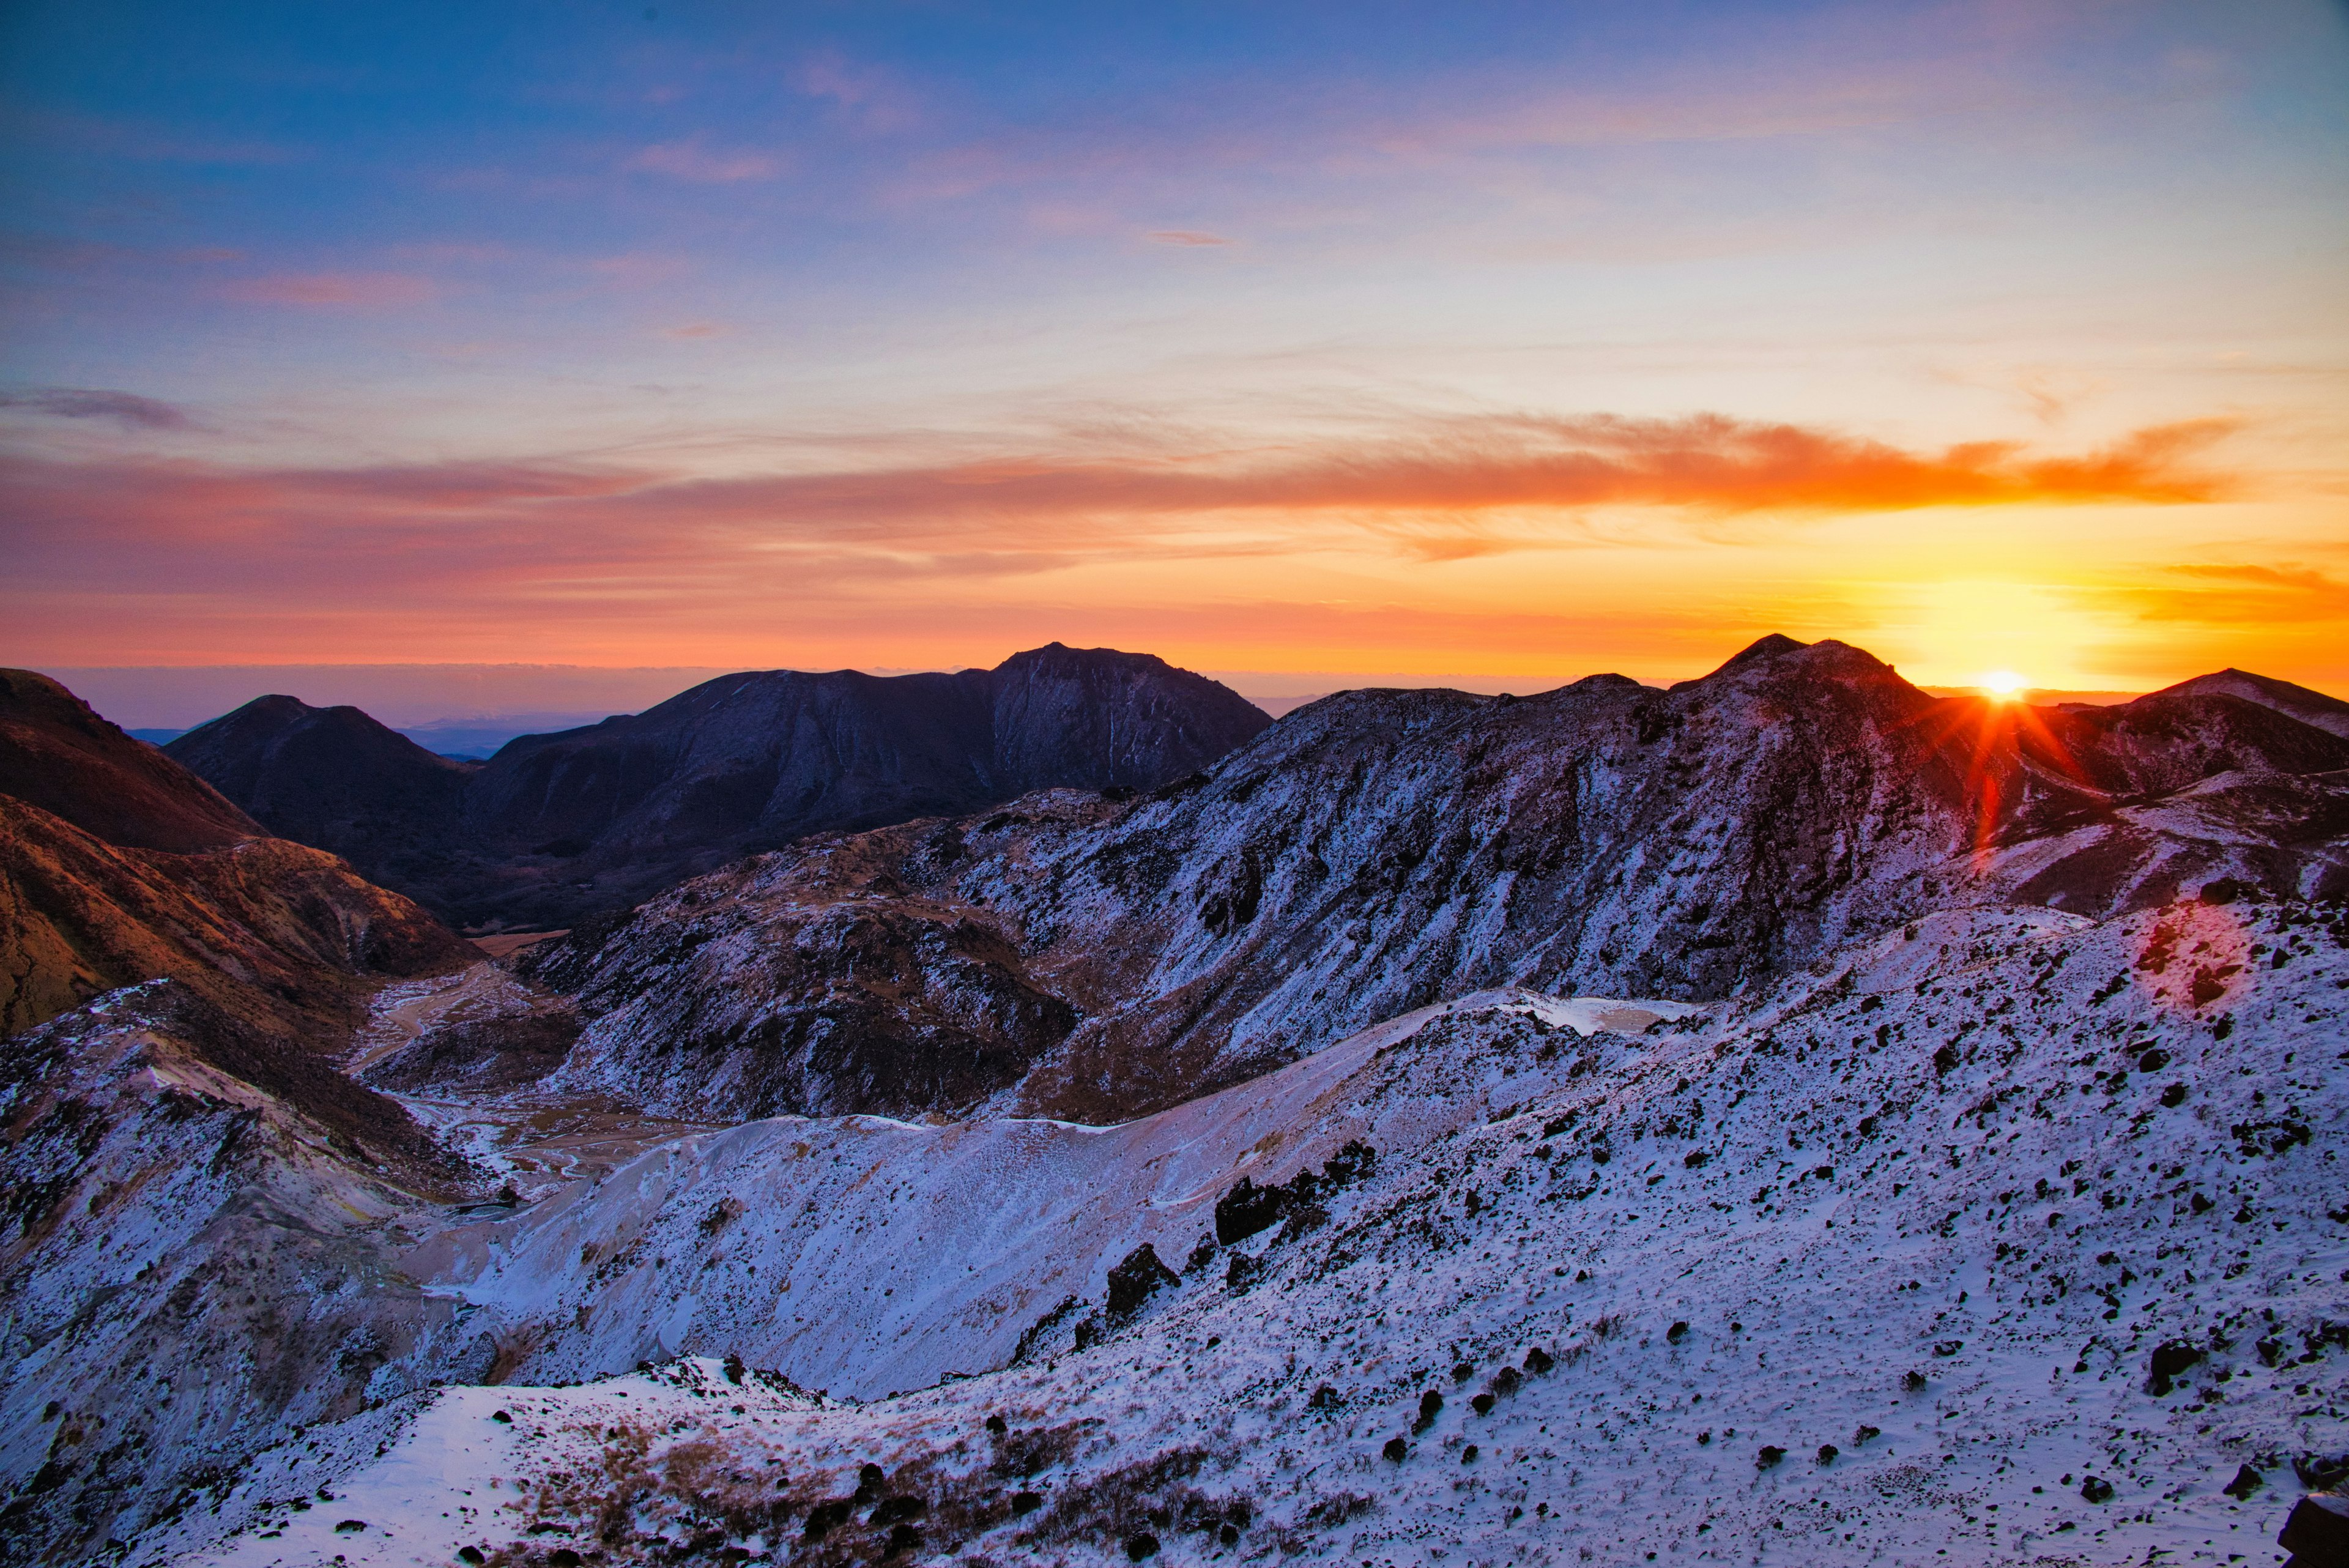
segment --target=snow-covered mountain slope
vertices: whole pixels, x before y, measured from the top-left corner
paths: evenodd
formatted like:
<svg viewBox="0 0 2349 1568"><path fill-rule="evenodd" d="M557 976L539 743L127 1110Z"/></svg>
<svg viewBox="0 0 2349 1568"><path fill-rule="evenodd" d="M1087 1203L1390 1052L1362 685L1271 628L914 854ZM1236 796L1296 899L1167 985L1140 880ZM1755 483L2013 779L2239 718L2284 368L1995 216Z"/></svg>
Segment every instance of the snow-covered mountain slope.
<svg viewBox="0 0 2349 1568"><path fill-rule="evenodd" d="M253 1452L306 1425L361 1411L377 1369L429 1351L476 1377L491 1374L497 1348L460 1328L461 1303L422 1293L392 1266L398 1220L426 1199L452 1197L469 1176L393 1102L354 1085L307 1048L244 1025L175 981L119 990L11 1042L0 1060L0 1124L9 1179L0 1219L0 1560L86 1561L109 1539L197 1503L205 1490L238 1474Z"/></svg>
<svg viewBox="0 0 2349 1568"><path fill-rule="evenodd" d="M383 1407L280 1445L132 1546L130 1559L271 1563L680 1562L1267 1560L2021 1563L2261 1561L2291 1501L2349 1456L2349 1215L2339 1160L2349 1122L2349 919L2337 905L2181 902L2095 922L2040 909L1943 911L1840 951L1762 994L1628 1035L1560 1033L1558 1003L1507 993L1402 1022L1237 1090L1118 1129L783 1122L690 1139L492 1225L460 1225L419 1241L403 1263L491 1317L538 1324L533 1364L585 1376L634 1342L701 1356L583 1386L434 1389L423 1357L378 1369ZM1226 1241L1172 1281L1120 1249L1206 1231L1220 1197ZM1324 1171L1269 1225L1260 1187L1306 1166ZM977 1375L857 1404L843 1392L913 1386L947 1367ZM1064 1279L1079 1304L1019 1323ZM560 1282L605 1269L593 1301ZM1014 1324L1028 1353L993 1367ZM1056 1159L1068 1180L1023 1179Z"/></svg>
<svg viewBox="0 0 2349 1568"><path fill-rule="evenodd" d="M538 1381L596 1376L679 1355L735 1353L812 1387L867 1399L1000 1365L1055 1340L1033 1328L1063 1302L1106 1302L1108 1272L1143 1247L1179 1269L1198 1247L1216 1252L1216 1202L1240 1176L1269 1188L1328 1166L1358 1140L1390 1160L1412 1158L1433 1141L1615 1064L1625 1048L1600 1030L1644 1027L1691 1009L1498 992L1406 1015L1265 1078L1118 1127L1028 1119L924 1126L875 1117L768 1119L679 1141L596 1185L575 1184L513 1219L452 1229L401 1260L404 1269L493 1309L506 1336L534 1346L514 1376ZM1080 1330L1081 1314L1061 1324L1061 1345Z"/></svg>
<svg viewBox="0 0 2349 1568"><path fill-rule="evenodd" d="M576 993L591 1023L564 1082L632 1095L666 1113L719 1121L785 1112L968 1113L979 1106L1105 1122L1174 1104L1255 1075L1406 1010L1495 986L1712 1000L1756 985L1934 909L2005 898L2096 916L2147 906L2223 877L2299 897L2349 891L2349 742L2230 695L2172 695L2079 714L1930 698L1858 649L1774 639L1668 693L1606 675L1523 701L1433 691L1347 692L1297 711L1205 774L1130 804L1054 791L988 815L817 840L691 882L610 923L533 949L525 965L550 986Z"/></svg>

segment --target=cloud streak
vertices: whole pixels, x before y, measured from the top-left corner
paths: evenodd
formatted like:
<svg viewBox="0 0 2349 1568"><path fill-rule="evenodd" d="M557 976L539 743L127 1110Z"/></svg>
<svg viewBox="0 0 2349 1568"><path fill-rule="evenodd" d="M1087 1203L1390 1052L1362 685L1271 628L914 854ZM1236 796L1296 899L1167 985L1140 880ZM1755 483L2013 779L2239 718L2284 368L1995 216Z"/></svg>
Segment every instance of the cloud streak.
<svg viewBox="0 0 2349 1568"><path fill-rule="evenodd" d="M56 418L109 421L130 429L159 431L197 429L195 422L180 408L163 401L120 390L44 386L16 392L0 392L0 408L20 408Z"/></svg>
<svg viewBox="0 0 2349 1568"><path fill-rule="evenodd" d="M783 161L773 155L742 150L716 151L704 146L698 139L649 145L626 161L621 167L629 171L658 173L692 183L721 184L773 179L783 171Z"/></svg>
<svg viewBox="0 0 2349 1568"><path fill-rule="evenodd" d="M701 478L643 468L519 461L259 471L155 462L68 464L16 459L0 472L17 543L79 579L127 569L119 547L156 561L177 546L200 551L228 574L266 576L305 561L369 572L399 571L398 556L427 550L432 574L590 568L626 576L658 567L723 580L747 565L852 559L866 574L1031 572L1085 559L1241 557L1326 544L1444 559L1583 542L1568 525L1599 508L1673 514L1701 519L1826 516L1951 506L2198 504L2225 494L2235 481L2194 461L2229 428L2213 421L2154 428L2084 455L2042 457L2008 443L1969 443L1920 452L1833 431L1708 415L1669 421L1604 416L1439 421L1396 439L1282 449L1237 460L1212 452L1024 456L837 472Z"/></svg>
<svg viewBox="0 0 2349 1568"><path fill-rule="evenodd" d="M431 279L412 275L383 272L325 272L304 274L277 274L223 284L219 292L225 297L241 302L290 306L378 308L405 306L427 302L438 297L439 289Z"/></svg>

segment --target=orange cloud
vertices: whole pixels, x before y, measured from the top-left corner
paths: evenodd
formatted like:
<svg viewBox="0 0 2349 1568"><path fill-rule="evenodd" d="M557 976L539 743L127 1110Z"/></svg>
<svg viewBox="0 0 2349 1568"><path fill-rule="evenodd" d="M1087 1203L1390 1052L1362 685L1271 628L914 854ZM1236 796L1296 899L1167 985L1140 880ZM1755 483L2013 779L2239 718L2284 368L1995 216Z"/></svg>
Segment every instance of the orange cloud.
<svg viewBox="0 0 2349 1568"><path fill-rule="evenodd" d="M1613 417L1433 421L1395 439L1227 453L1123 443L1116 452L885 465L860 470L706 478L647 467L518 461L251 471L202 463L0 459L0 619L44 659L125 628L222 657L347 657L360 635L390 640L366 657L497 657L517 646L560 648L567 658L737 659L780 627L905 625L916 640L946 638L954 614L991 628L1043 592L1083 596L1061 571L1111 571L1123 583L1192 583L1154 637L1200 644L1203 628L1222 628L1216 663L1263 663L1309 628L1352 668L1390 668L1409 643L1454 669L1502 630L1506 615L1396 610L1387 588L1357 605L1230 606L1210 563L1347 558L1346 571L1522 549L1599 546L1640 532L1628 520L1583 521L1586 509L1625 508L1732 520L1764 514L1829 516L1911 507L2102 502L2181 504L2220 493L2228 480L2186 462L2220 427L2168 427L2078 457L2045 457L1987 443L1916 452L1832 431L1707 415L1675 421ZM1692 604L1627 610L1609 646L1682 616L1705 637L1727 624L1763 629L1757 606ZM1141 635L1136 610L1062 608L1049 622L1054 635ZM1526 621L1526 636L1554 640L1594 619L1583 612ZM1248 625L1283 626L1247 654Z"/></svg>
<svg viewBox="0 0 2349 1568"><path fill-rule="evenodd" d="M2189 565L2164 567L2162 580L2116 585L2106 591L2145 619L2221 625L2261 626L2281 623L2302 624L2349 620L2349 587L2314 569L2296 566Z"/></svg>

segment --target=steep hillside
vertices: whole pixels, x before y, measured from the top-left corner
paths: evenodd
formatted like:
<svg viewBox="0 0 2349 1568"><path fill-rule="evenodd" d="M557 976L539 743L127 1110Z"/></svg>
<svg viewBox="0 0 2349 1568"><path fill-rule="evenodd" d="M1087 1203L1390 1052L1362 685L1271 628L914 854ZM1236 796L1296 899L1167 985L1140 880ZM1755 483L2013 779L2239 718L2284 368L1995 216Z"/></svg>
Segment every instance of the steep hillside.
<svg viewBox="0 0 2349 1568"><path fill-rule="evenodd" d="M162 750L239 805L272 834L341 856L371 880L398 888L444 918L457 913L450 894L481 871L455 832L461 817L465 784L477 767L435 755L353 707L313 708L288 695L262 697L170 742Z"/></svg>
<svg viewBox="0 0 2349 1568"><path fill-rule="evenodd" d="M995 670L892 677L771 671L720 678L645 711L564 734L517 739L490 762L468 793L468 827L487 845L521 858L499 908L549 925L625 904L691 874L808 834L977 809L1047 785L1148 789L1210 763L1262 731L1270 720L1226 689L1148 656L1054 646L1015 655Z"/></svg>
<svg viewBox="0 0 2349 1568"><path fill-rule="evenodd" d="M352 709L311 710L288 698L265 698L171 742L171 751L275 830L348 857L365 871L466 925L558 926L627 905L688 877L819 830L867 827L922 815L968 812L1045 786L1146 790L1204 766L1260 732L1271 721L1225 687L1148 656L1052 646L1015 655L995 670L880 678L855 672L752 671L707 682L644 712L561 733L518 737L479 770L431 756Z"/></svg>
<svg viewBox="0 0 2349 1568"><path fill-rule="evenodd" d="M451 967L472 956L467 945L409 900L367 883L334 857L282 840L259 836L206 854L178 855L111 846L37 808L0 794L0 1037L29 1028L107 991L150 979L172 977L239 1019L325 1042L339 1039L360 1016L377 977L420 974Z"/></svg>
<svg viewBox="0 0 2349 1568"><path fill-rule="evenodd" d="M820 840L729 868L529 954L529 972L577 997L591 1023L564 1078L701 1120L803 1111L962 1112L981 1104L1101 1121L1166 1106L1257 1074L1407 1009L1495 985L1704 1000L1727 996L1947 904L2005 896L2093 917L2156 902L2217 877L2302 896L2349 890L2349 742L2231 697L2159 697L2079 714L1930 698L1859 649L1767 639L1707 678L1660 692L1609 675L1517 701L1421 691L1346 692L1299 711L1205 774L1124 804L1060 791L985 815Z"/></svg>
<svg viewBox="0 0 2349 1568"><path fill-rule="evenodd" d="M367 883L336 857L268 836L189 770L110 725L47 679L0 671L0 1036L31 1027L104 991L153 978L174 977L236 1017L276 1030L328 1039L355 1022L374 976L425 973L473 957L467 946L409 900Z"/></svg>
<svg viewBox="0 0 2349 1568"><path fill-rule="evenodd" d="M0 669L0 793L46 811L105 842L129 848L191 852L220 848L247 838L264 836L265 830L213 789L150 746L121 732L55 680L30 671Z"/></svg>
<svg viewBox="0 0 2349 1568"><path fill-rule="evenodd" d="M511 1216L447 1225L401 1255L401 1270L521 1345L527 1386L432 1388L456 1353L414 1351L378 1368L385 1409L302 1433L222 1480L219 1507L143 1529L129 1561L443 1563L463 1547L492 1563L987 1560L1599 1561L2094 1564L2257 1559L2299 1494L2349 1474L2349 1220L2333 1175L2349 1126L2349 923L2338 908L2220 892L2098 921L2042 909L1948 910L1851 948L1764 992L1699 1012L1502 992L1400 1020L1247 1086L1118 1128L781 1119L685 1139L605 1179L555 1186Z"/></svg>
<svg viewBox="0 0 2349 1568"><path fill-rule="evenodd" d="M387 1361L429 1352L486 1376L497 1347L460 1325L466 1313L398 1274L385 1222L428 1198L450 1198L472 1173L443 1154L397 1104L355 1085L309 1050L243 1026L174 981L124 990L11 1042L0 1057L0 1126L5 1126L6 1200L0 1207L0 1368L1 1561L92 1562L110 1537L147 1521L198 1509L262 1447L369 1407L373 1373Z"/></svg>

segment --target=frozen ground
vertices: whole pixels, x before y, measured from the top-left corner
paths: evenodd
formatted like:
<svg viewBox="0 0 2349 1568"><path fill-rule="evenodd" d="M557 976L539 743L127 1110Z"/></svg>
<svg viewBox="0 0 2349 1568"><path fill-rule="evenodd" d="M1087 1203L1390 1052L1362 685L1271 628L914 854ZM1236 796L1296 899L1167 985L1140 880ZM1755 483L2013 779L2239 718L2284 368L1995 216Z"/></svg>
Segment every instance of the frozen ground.
<svg viewBox="0 0 2349 1568"><path fill-rule="evenodd" d="M515 1383L433 1388L422 1363L378 1368L379 1408L303 1430L129 1546L131 1560L250 1563L1042 1562L1324 1560L1364 1563L2268 1563L2289 1502L2349 1452L2349 1188L2339 1161L2349 1096L2349 922L2337 906L2183 904L2096 924L2043 910L1939 914L1745 1003L1708 1012L1493 993L1411 1015L1249 1085L1121 1127L782 1119L682 1138L514 1213L422 1234L400 1263L427 1293L519 1339ZM1240 1176L1279 1192L1241 1238ZM1181 1278L1128 1262L1145 1241Z"/></svg>

